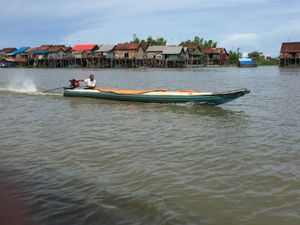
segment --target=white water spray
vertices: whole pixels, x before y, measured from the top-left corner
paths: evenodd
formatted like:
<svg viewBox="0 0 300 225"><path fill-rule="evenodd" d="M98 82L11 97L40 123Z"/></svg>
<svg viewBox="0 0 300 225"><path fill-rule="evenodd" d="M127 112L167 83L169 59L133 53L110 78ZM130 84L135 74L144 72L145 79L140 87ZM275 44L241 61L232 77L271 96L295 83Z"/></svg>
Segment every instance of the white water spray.
<svg viewBox="0 0 300 225"><path fill-rule="evenodd" d="M18 78L20 79L15 79L10 81L7 87L7 90L10 91L24 93L30 93L37 92L37 91L36 87L34 83L31 79L27 78Z"/></svg>
<svg viewBox="0 0 300 225"><path fill-rule="evenodd" d="M25 77L20 77L12 79L11 79L5 86L4 88L0 87L0 91L7 92L23 93L29 95L37 95L62 96L62 94L60 93L45 93L37 90L35 84L32 79Z"/></svg>

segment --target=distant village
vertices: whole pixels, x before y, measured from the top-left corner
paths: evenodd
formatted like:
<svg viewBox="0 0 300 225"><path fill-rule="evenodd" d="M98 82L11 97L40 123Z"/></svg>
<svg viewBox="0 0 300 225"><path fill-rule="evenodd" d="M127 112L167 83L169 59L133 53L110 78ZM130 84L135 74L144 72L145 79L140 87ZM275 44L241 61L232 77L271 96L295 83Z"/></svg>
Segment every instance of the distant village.
<svg viewBox="0 0 300 225"><path fill-rule="evenodd" d="M150 45L146 43L120 43L116 45L90 44L81 44L70 47L63 45L43 45L33 48L28 47L12 48L4 48L0 50L0 59L1 67L18 67L41 68L75 68L79 67L98 68L181 68L211 66L228 66L230 56L226 49L221 47L213 47L201 49L196 45L187 44L178 46L172 45ZM282 44L277 63L280 66L300 66L300 42L288 42ZM237 66L246 67L251 67L256 66L256 59L249 58L238 59Z"/></svg>

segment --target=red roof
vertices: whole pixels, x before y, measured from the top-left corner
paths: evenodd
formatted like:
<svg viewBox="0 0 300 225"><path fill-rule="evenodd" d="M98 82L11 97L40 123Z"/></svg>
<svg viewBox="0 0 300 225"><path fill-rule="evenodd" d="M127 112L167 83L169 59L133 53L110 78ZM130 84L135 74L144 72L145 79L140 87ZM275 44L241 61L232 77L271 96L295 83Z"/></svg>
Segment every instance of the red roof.
<svg viewBox="0 0 300 225"><path fill-rule="evenodd" d="M83 44L81 45L75 45L72 49L72 51L91 51L96 50L94 49L98 46L94 44Z"/></svg>
<svg viewBox="0 0 300 225"><path fill-rule="evenodd" d="M120 44L119 44L116 46L116 50L124 50L122 51L127 50L140 50L138 49L142 46L140 44L136 43L122 43Z"/></svg>
<svg viewBox="0 0 300 225"><path fill-rule="evenodd" d="M204 55L205 54L216 54L227 53L225 49L226 48L212 48L208 49L209 48L203 50Z"/></svg>
<svg viewBox="0 0 300 225"><path fill-rule="evenodd" d="M300 52L300 42L285 42L287 43L282 43L281 50L280 52L283 53L291 52L295 53Z"/></svg>

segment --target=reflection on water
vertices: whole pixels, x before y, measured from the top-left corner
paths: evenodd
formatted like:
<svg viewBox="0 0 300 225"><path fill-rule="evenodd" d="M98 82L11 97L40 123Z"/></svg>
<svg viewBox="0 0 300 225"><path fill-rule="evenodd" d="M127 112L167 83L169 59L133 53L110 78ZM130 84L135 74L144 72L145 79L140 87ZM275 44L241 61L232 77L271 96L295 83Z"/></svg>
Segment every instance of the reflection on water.
<svg viewBox="0 0 300 225"><path fill-rule="evenodd" d="M76 108L77 107L101 107L105 106L112 107L123 107L122 111L123 110L134 110L132 111L141 110L147 110L159 113L160 112L171 112L179 114L192 114L202 116L206 115L218 117L241 114L243 112L239 112L228 109L223 108L219 106L204 105L200 105L188 103L184 104L171 104L149 103L145 103L135 102L106 100L102 99L84 98L70 98L68 97L66 101L69 101L71 106Z"/></svg>

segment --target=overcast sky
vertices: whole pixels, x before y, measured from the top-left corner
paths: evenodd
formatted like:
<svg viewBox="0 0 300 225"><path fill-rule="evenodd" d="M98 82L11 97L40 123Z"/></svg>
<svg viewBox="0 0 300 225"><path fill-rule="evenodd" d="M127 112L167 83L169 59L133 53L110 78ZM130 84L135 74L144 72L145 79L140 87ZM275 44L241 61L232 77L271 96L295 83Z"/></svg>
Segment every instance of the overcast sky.
<svg viewBox="0 0 300 225"><path fill-rule="evenodd" d="M294 0L91 0L87 1L77 0L53 0L49 1L33 0L0 0L0 48L27 46L34 47L43 44L61 44L72 45L80 43L113 44L130 41L135 32L139 38L147 38L150 34L153 38L162 37L168 40L167 44L178 44L184 40L198 36L218 42L218 46L225 47L228 51L240 48L240 52L250 52L256 50L262 51L266 55L277 56L282 42L289 41L300 41L300 0Z"/></svg>

